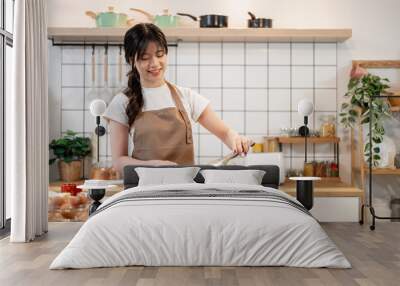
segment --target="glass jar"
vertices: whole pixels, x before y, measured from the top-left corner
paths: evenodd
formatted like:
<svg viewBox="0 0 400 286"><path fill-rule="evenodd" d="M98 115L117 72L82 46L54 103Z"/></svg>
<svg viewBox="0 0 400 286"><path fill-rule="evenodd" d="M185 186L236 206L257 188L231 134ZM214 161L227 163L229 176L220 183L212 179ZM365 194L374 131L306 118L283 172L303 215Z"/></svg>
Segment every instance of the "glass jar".
<svg viewBox="0 0 400 286"><path fill-rule="evenodd" d="M325 162L326 164L326 177L332 177L332 175L331 162L327 161Z"/></svg>
<svg viewBox="0 0 400 286"><path fill-rule="evenodd" d="M118 179L120 178L119 174L114 168L111 161L101 161L92 165L90 175L90 179L109 180L113 180Z"/></svg>
<svg viewBox="0 0 400 286"><path fill-rule="evenodd" d="M326 166L325 162L321 161L316 163L315 176L320 177L326 177Z"/></svg>
<svg viewBox="0 0 400 286"><path fill-rule="evenodd" d="M335 117L332 115L324 115L326 116L321 116L320 118L322 122L320 129L320 136L323 137L334 137L336 134L335 121Z"/></svg>
<svg viewBox="0 0 400 286"><path fill-rule="evenodd" d="M331 171L331 176L334 177L339 177L339 171L338 164L334 162L333 161L330 165Z"/></svg>
<svg viewBox="0 0 400 286"><path fill-rule="evenodd" d="M311 162L305 162L304 165L303 172L304 176L310 176L310 177L314 175L314 164Z"/></svg>
<svg viewBox="0 0 400 286"><path fill-rule="evenodd" d="M252 152L255 153L262 153L263 151L263 143L255 143L252 148Z"/></svg>

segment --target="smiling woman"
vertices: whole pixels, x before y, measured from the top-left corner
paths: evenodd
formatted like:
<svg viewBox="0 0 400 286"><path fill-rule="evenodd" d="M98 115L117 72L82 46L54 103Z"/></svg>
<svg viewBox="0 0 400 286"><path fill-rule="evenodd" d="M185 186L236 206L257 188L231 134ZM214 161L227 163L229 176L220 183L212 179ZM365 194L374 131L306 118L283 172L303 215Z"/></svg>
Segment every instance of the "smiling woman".
<svg viewBox="0 0 400 286"><path fill-rule="evenodd" d="M144 23L136 25L127 31L124 38L125 60L132 68L128 75L128 86L123 92L116 95L109 105L103 117L109 120L110 126L112 157L115 169L121 172L125 165L137 164L160 165L194 164L194 154L192 126L196 121L216 136L234 152L243 154L247 153L252 142L229 127L220 119L212 109L209 100L189 88L177 86L165 80L165 73L167 66L167 58L168 50L166 38L162 31L155 25ZM128 143L129 133L133 138L134 151L130 157L128 153Z"/></svg>

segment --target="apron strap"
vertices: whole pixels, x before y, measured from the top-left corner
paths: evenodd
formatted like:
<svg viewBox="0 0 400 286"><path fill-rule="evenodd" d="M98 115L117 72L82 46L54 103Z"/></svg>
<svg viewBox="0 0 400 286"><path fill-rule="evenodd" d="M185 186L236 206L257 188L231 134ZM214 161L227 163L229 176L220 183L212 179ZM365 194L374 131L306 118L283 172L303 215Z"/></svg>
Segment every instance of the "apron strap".
<svg viewBox="0 0 400 286"><path fill-rule="evenodd" d="M166 82L170 90L172 97L181 116L184 121L186 128L186 143L188 144L192 144L193 142L192 129L191 125L190 120L181 100L179 97L176 87L167 81Z"/></svg>

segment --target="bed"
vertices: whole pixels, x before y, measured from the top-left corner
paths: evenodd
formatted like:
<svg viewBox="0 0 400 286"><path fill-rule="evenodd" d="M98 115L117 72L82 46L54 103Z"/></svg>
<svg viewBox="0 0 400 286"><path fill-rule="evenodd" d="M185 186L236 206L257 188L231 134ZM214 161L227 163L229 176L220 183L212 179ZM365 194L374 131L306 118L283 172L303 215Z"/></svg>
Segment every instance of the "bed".
<svg viewBox="0 0 400 286"><path fill-rule="evenodd" d="M295 199L278 190L279 180L279 167L267 165L245 166L224 166L218 167L198 165L203 170L211 169L264 170L261 185L206 183L199 172L194 179L195 183L175 184L164 184L149 186L138 186L139 178L135 170L138 166L127 166L124 171L124 184L125 190L105 200L93 215L85 222L72 240L52 262L49 269L108 267L139 265L150 266L273 266L351 268L350 263L323 230L316 219Z"/></svg>

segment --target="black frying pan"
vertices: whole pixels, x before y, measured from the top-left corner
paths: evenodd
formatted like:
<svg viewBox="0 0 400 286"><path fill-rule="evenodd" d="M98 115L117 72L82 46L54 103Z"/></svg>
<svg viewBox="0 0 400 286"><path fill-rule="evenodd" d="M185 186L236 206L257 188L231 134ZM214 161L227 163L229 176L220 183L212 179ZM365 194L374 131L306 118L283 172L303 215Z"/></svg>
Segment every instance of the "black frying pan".
<svg viewBox="0 0 400 286"><path fill-rule="evenodd" d="M196 17L190 14L184 13L177 13L177 15L189 17L195 21L200 21L200 27L205 28L223 28L228 26L228 16L211 14L199 16L199 19Z"/></svg>
<svg viewBox="0 0 400 286"><path fill-rule="evenodd" d="M248 27L251 28L272 28L272 19L264 18L256 18L254 14L250 12L247 13L250 15L251 19L248 19Z"/></svg>

